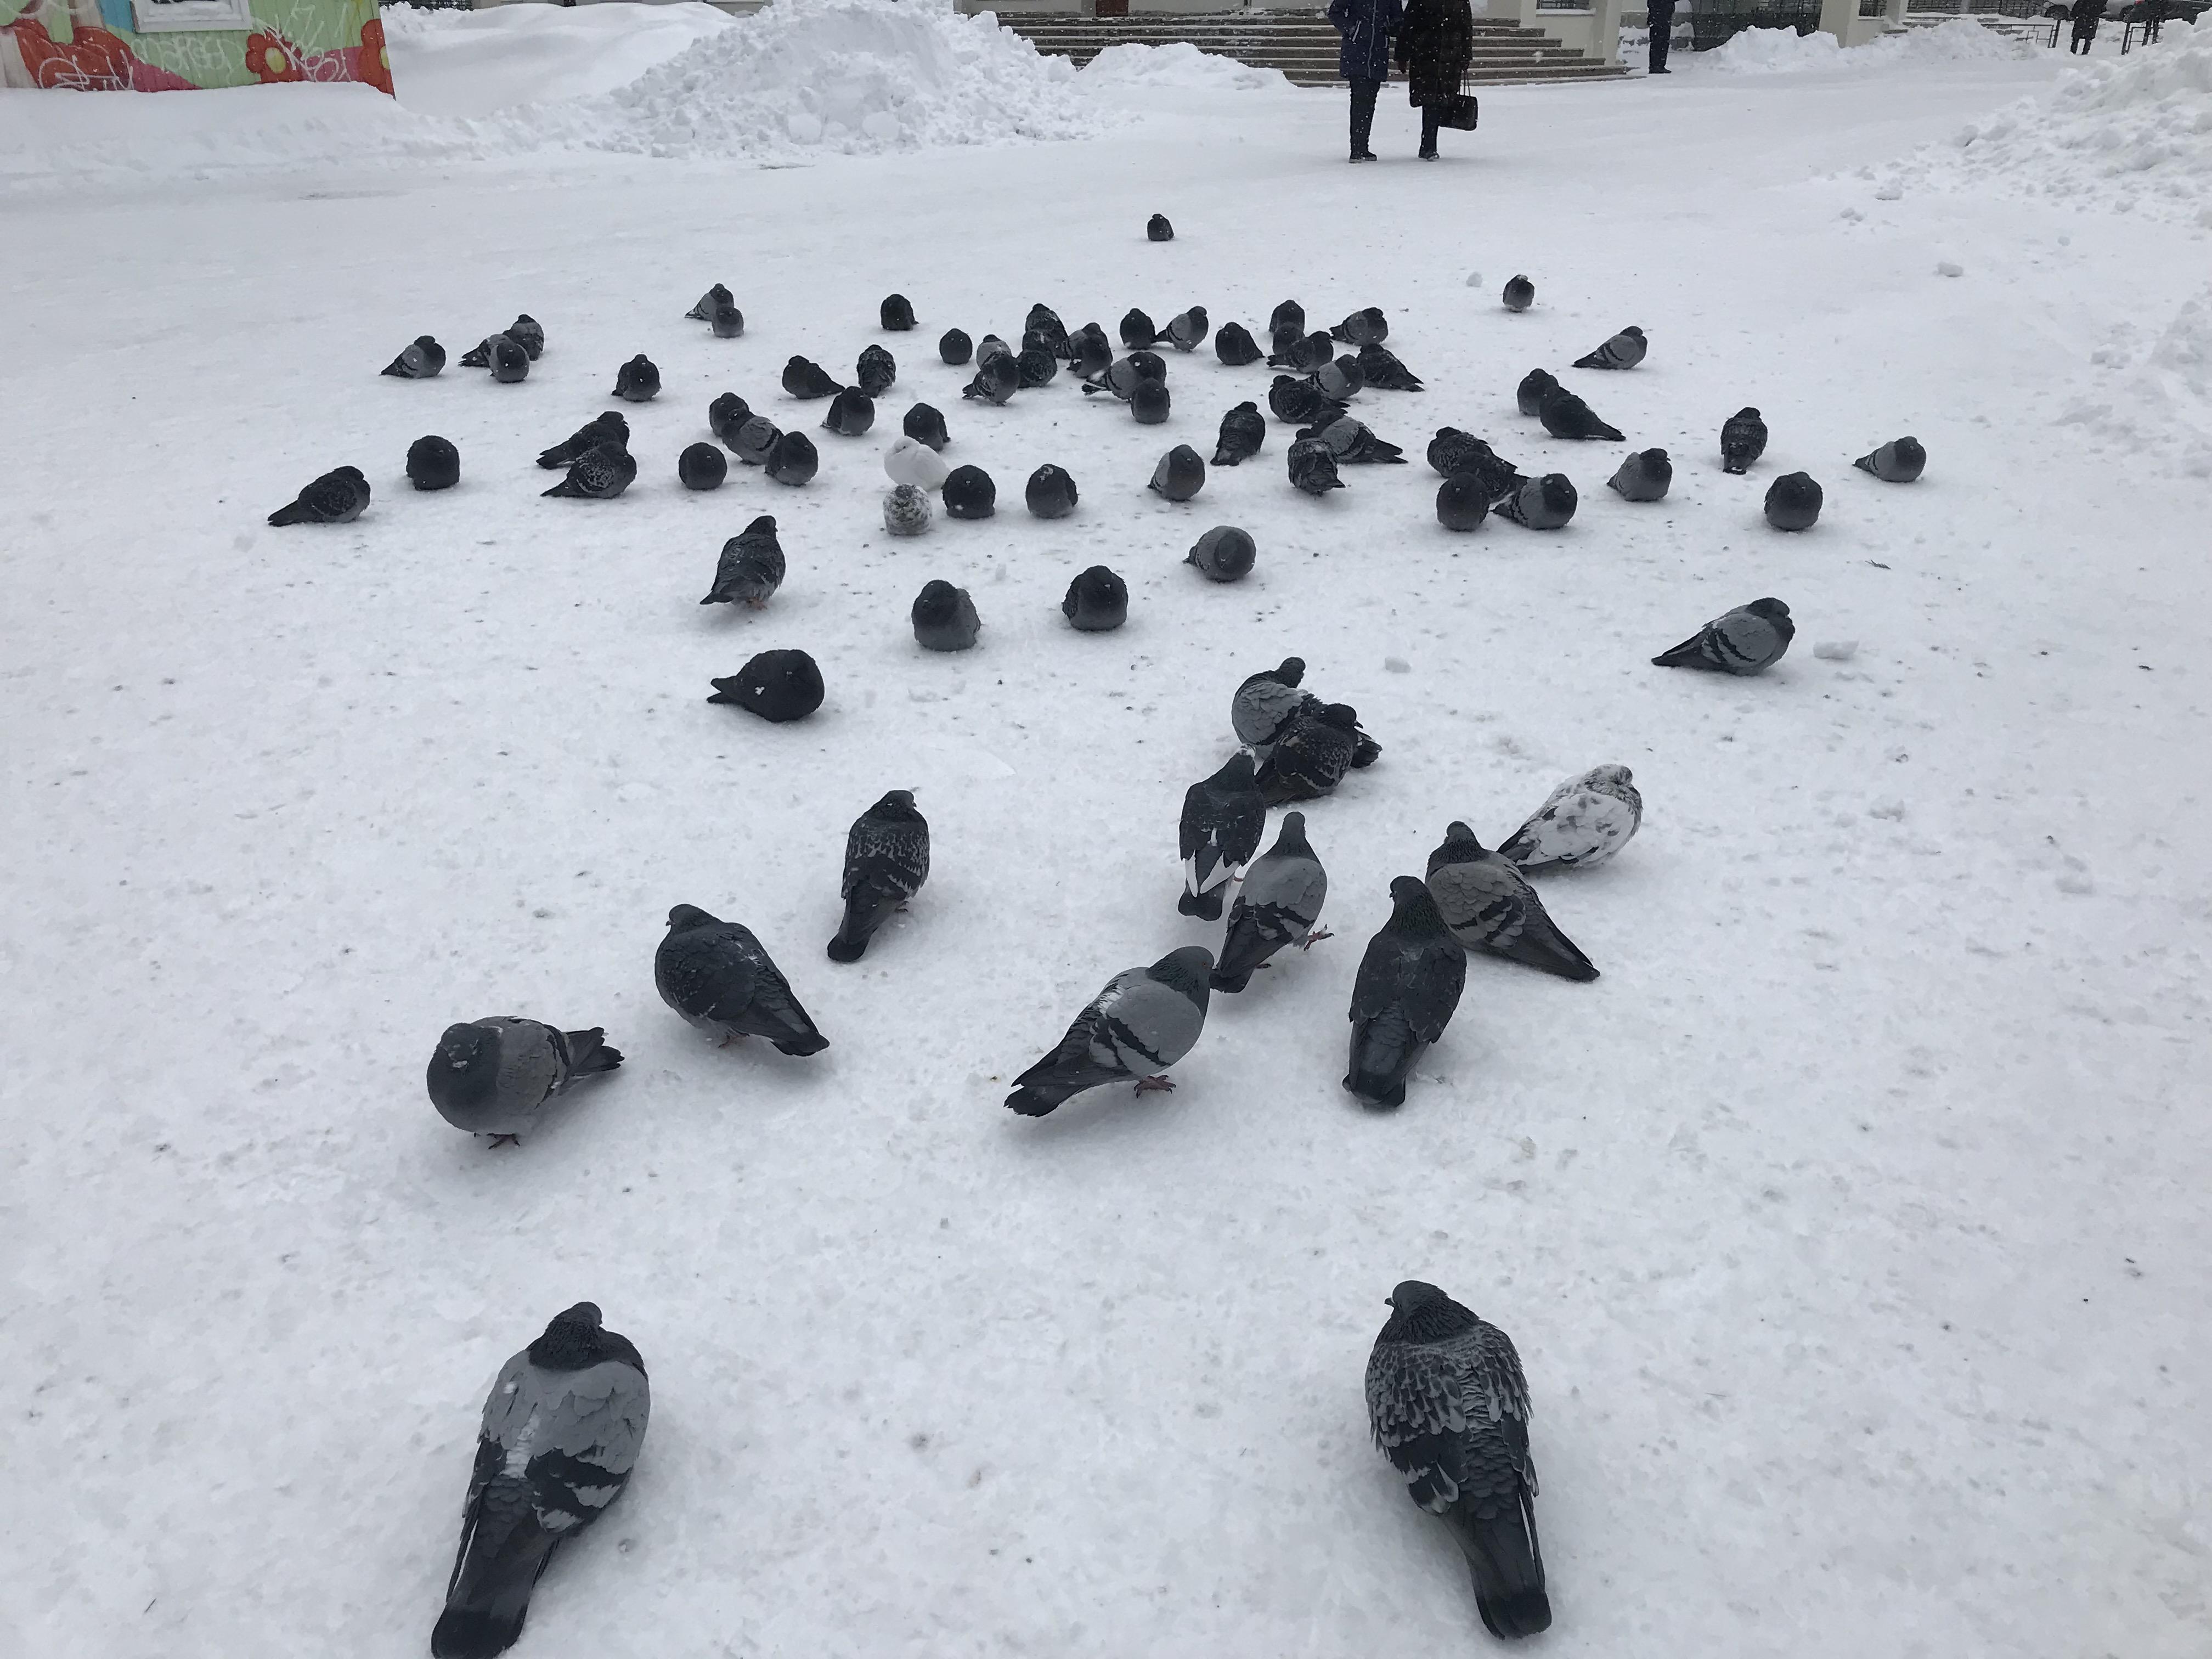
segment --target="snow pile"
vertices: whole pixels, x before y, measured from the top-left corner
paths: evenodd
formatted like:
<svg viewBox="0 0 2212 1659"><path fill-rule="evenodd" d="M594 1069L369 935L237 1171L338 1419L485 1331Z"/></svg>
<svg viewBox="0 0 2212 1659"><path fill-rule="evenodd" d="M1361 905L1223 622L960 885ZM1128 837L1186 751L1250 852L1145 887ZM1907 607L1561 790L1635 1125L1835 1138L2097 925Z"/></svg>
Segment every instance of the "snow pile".
<svg viewBox="0 0 2212 1659"><path fill-rule="evenodd" d="M1245 64L1233 58L1205 52L1186 42L1158 46L1132 43L1111 46L1098 53L1079 74L1084 86L1092 88L1139 88L1193 91L1256 91L1287 88L1291 85L1280 70Z"/></svg>
<svg viewBox="0 0 2212 1659"><path fill-rule="evenodd" d="M532 1L476 11L425 11L409 5L392 5L382 15L397 97L405 108L432 115L470 117L524 103L554 102L614 91L702 38L736 27L732 17L698 0L647 4L625 0L565 9Z"/></svg>
<svg viewBox="0 0 2212 1659"><path fill-rule="evenodd" d="M1746 29L1711 52L1692 55L1689 63L1702 72L1742 76L1763 76L1840 70L1863 73L1909 66L2015 61L2033 54L2028 42L1965 18L1956 18L1933 27L1915 27L1846 50L1830 34L1820 32L1801 35L1790 29Z"/></svg>
<svg viewBox="0 0 2212 1659"><path fill-rule="evenodd" d="M2144 343L2145 331L2126 317L2115 318L2108 326L2106 343L2091 355L2092 377L2088 388L2065 409L2058 423L2103 439L2139 464L2145 458L2157 457L2186 477L2212 477L2212 286L2185 301L2163 328Z"/></svg>

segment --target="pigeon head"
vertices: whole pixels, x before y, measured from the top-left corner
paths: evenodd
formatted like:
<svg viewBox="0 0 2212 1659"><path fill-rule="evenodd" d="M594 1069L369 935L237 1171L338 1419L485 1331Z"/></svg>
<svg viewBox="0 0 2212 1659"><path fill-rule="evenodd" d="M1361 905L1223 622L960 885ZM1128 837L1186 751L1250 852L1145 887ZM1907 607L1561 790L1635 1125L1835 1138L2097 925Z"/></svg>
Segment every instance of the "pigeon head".
<svg viewBox="0 0 2212 1659"><path fill-rule="evenodd" d="M678 904L672 908L667 918L669 927L673 930L686 930L696 927L717 925L717 919L697 907L688 904Z"/></svg>
<svg viewBox="0 0 2212 1659"><path fill-rule="evenodd" d="M1301 811L1286 812L1280 822L1276 848L1281 851L1310 853L1311 849L1305 835L1305 818Z"/></svg>
<svg viewBox="0 0 2212 1659"><path fill-rule="evenodd" d="M1642 341L1644 337L1644 333L1641 326L1631 325L1625 327L1619 332Z"/></svg>
<svg viewBox="0 0 2212 1659"><path fill-rule="evenodd" d="M1408 876L1394 878L1389 888L1394 912L1385 928L1403 934L1449 933L1449 930L1424 880ZM1431 855L1431 870L1436 866L1437 855Z"/></svg>
<svg viewBox="0 0 2212 1659"><path fill-rule="evenodd" d="M1170 953L1147 967L1146 976L1176 991L1202 1010L1207 1006L1211 976L1214 963L1212 951L1203 946L1185 946Z"/></svg>
<svg viewBox="0 0 2212 1659"><path fill-rule="evenodd" d="M957 611L962 595L961 590L951 583L941 579L930 580L924 586L913 607L914 617L919 622L948 621Z"/></svg>
<svg viewBox="0 0 2212 1659"><path fill-rule="evenodd" d="M896 789L886 793L871 811L881 817L907 820L919 818L913 792L904 789Z"/></svg>
<svg viewBox="0 0 2212 1659"><path fill-rule="evenodd" d="M1629 767L1615 763L1607 763L1592 769L1586 775L1587 781L1595 787L1627 787L1632 785L1632 773Z"/></svg>
<svg viewBox="0 0 2212 1659"><path fill-rule="evenodd" d="M530 1364L541 1369L561 1372L578 1371L610 1360L625 1362L644 1374L644 1365L634 1346L624 1338L604 1328L600 1310L594 1303L580 1302L553 1318L542 1335L525 1350Z"/></svg>
<svg viewBox="0 0 2212 1659"><path fill-rule="evenodd" d="M1240 748L1217 773L1211 781L1232 789L1248 789L1255 787L1255 764L1251 750Z"/></svg>
<svg viewBox="0 0 2212 1659"><path fill-rule="evenodd" d="M1293 656L1285 659L1274 672L1273 677L1285 685L1295 688L1300 684L1306 668L1304 659Z"/></svg>
<svg viewBox="0 0 2212 1659"><path fill-rule="evenodd" d="M1539 489L1544 506L1553 513L1571 513L1578 503L1577 492L1571 482L1565 475L1555 473L1544 476L1539 482Z"/></svg>
<svg viewBox="0 0 2212 1659"><path fill-rule="evenodd" d="M1755 407L1747 406L1738 411L1734 419L1740 421L1757 421L1761 419L1760 411Z"/></svg>
<svg viewBox="0 0 2212 1659"><path fill-rule="evenodd" d="M1387 1303L1394 1310L1381 1335L1381 1340L1414 1342L1443 1340L1468 1331L1477 1322L1477 1316L1434 1285L1420 1281L1404 1281L1396 1285Z"/></svg>
<svg viewBox="0 0 2212 1659"><path fill-rule="evenodd" d="M775 536L777 532L777 521L773 514L763 514L758 516L747 526L742 534L747 537Z"/></svg>
<svg viewBox="0 0 2212 1659"><path fill-rule="evenodd" d="M475 1024L455 1024L444 1031L428 1071L432 1099L442 1107L464 1109L489 1101L495 1090L499 1064L499 1047L496 1033Z"/></svg>
<svg viewBox="0 0 2212 1659"><path fill-rule="evenodd" d="M1427 867L1430 874L1443 866L1477 861L1484 856L1485 850L1471 829L1462 822L1455 822L1448 827L1443 843L1431 854Z"/></svg>
<svg viewBox="0 0 2212 1659"><path fill-rule="evenodd" d="M1324 706L1317 717L1321 722L1345 731L1353 731L1357 729L1358 718L1356 710L1350 706L1339 703Z"/></svg>
<svg viewBox="0 0 2212 1659"><path fill-rule="evenodd" d="M1746 611L1770 621L1786 620L1790 614L1788 605L1779 599L1760 598L1742 607Z"/></svg>

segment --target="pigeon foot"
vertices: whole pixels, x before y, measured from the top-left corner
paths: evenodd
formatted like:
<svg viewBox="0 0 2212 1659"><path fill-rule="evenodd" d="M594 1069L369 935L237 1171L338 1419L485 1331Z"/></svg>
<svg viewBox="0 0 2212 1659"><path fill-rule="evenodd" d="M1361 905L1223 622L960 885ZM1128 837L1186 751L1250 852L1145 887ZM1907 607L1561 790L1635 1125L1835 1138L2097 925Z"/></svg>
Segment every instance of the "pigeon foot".
<svg viewBox="0 0 2212 1659"><path fill-rule="evenodd" d="M1134 1086L1134 1092L1140 1095L1148 1092L1164 1092L1172 1091L1176 1086L1172 1079L1164 1073L1158 1075L1139 1079Z"/></svg>

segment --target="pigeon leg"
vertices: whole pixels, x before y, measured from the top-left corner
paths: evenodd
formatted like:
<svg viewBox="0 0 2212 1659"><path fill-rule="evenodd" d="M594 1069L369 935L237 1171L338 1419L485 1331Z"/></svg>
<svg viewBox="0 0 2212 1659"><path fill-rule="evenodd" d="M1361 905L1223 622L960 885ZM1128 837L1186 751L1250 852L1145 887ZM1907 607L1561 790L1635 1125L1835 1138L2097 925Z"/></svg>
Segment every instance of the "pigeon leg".
<svg viewBox="0 0 2212 1659"><path fill-rule="evenodd" d="M1138 1093L1172 1091L1176 1086L1170 1076L1163 1074L1139 1079L1134 1086L1134 1092Z"/></svg>
<svg viewBox="0 0 2212 1659"><path fill-rule="evenodd" d="M512 1133L503 1133L491 1136L488 1141L487 1149L495 1149L503 1146L520 1146L519 1135Z"/></svg>
<svg viewBox="0 0 2212 1659"><path fill-rule="evenodd" d="M1303 951L1310 950L1314 945L1335 936L1330 931L1324 929L1317 929L1309 933L1305 938L1299 941L1299 948Z"/></svg>

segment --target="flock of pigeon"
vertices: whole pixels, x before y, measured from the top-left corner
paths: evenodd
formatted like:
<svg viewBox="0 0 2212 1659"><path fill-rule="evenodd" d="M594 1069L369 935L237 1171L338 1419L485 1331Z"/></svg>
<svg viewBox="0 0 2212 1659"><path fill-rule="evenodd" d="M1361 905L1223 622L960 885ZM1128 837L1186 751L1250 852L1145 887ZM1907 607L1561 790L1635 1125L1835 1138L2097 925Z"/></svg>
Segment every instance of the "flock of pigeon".
<svg viewBox="0 0 2212 1659"><path fill-rule="evenodd" d="M1115 975L1012 1088L1005 1105L1030 1117L1111 1083L1157 1091L1203 1034L1211 995L1239 994L1284 951L1315 945L1329 881L1300 810L1286 811L1262 854L1268 808L1320 800L1383 752L1352 709L1304 688L1305 663L1295 656L1243 679L1229 701L1236 752L1186 793L1178 828L1182 915L1224 924L1218 951L1188 945ZM534 1583L561 1540L596 1520L623 1490L644 1437L650 1399L643 1359L586 1302L566 1310L502 1370L486 1405L447 1604L431 1638L437 1659L485 1659L518 1639ZM1498 957L1575 981L1600 971L1550 916L1530 878L1612 859L1638 831L1642 803L1627 767L1608 763L1568 780L1494 848L1455 821L1418 878L1391 881L1392 915L1367 945L1352 989L1346 1091L1376 1109L1402 1105L1415 1065L1456 1012L1470 953ZM1370 1427L1418 1504L1444 1520L1467 1558L1483 1624L1501 1638L1540 1632L1552 1619L1534 1516L1527 1386L1511 1340L1434 1286L1398 1285L1366 1374ZM1210 336L1224 365L1277 368L1267 408L1297 431L1286 455L1289 482L1314 496L1341 487L1340 465L1403 464L1403 453L1348 411L1364 390L1419 391L1422 382L1386 346L1388 319L1371 307L1314 332L1294 301L1271 316L1267 352L1236 322L1215 331L1198 305L1158 327L1139 309L1121 319L1120 355L1096 322L1069 331L1048 306L1031 307L1018 347L951 329L938 343L943 362L975 369L963 397L1001 405L1071 371L1087 396L1115 399L1146 425L1170 418L1167 362L1153 347L1192 353ZM529 1131L559 1095L622 1064L603 1033L501 1016L448 1027L428 1066L428 1096L448 1123L499 1145ZM757 1036L797 1057L829 1047L781 969L747 927L679 903L654 957L655 988L674 1012L720 1043ZM910 792L890 790L851 826L840 884L845 913L826 954L852 963L928 878L930 830ZM1578 500L1565 475L1527 476L1474 434L1446 426L1427 445L1443 526L1469 531L1491 513L1540 531L1567 524ZM944 414L917 402L886 457L885 527L899 536L927 532L936 509L967 520L994 512L996 486L978 466L948 467ZM690 489L719 488L731 454L782 484L804 487L820 467L815 444L725 392L707 411L714 438L682 452L678 477ZM1795 629L1786 605L1764 597L1715 618L1654 664L1754 675L1786 653ZM537 458L564 476L546 495L595 501L620 496L638 473L623 416L608 410ZM867 433L898 369L887 348L869 344L848 385L800 356L781 375L792 398L829 403L823 429L847 438ZM712 696L770 720L802 720L823 702L823 677L806 652L759 653ZM775 517L763 514L723 547L706 604L768 605L786 574ZM1559 438L1621 441L1583 398L1540 368L1520 383L1517 406ZM915 640L932 652L972 648L981 623L967 592L933 580L912 606ZM343 466L313 481L270 524L347 523L368 507L371 488L358 469ZM1127 585L1103 565L1076 576L1061 608L1076 629L1109 631L1127 617ZM500 381L521 380L545 348L544 330L526 314L460 358ZM1228 525L1202 535L1186 561L1214 581L1236 581L1255 566L1255 538ZM1223 416L1212 466L1237 466L1265 447L1268 422L1249 400ZM1775 481L1765 509L1778 529L1809 528L1822 506L1819 484L1801 472ZM1663 499L1673 475L1663 449L1630 453L1609 486L1632 502ZM1727 472L1747 472L1767 443L1759 411L1746 408L1723 423L1718 447ZM450 488L459 477L455 446L428 435L410 448L406 476L418 490ZM1187 445L1163 456L1150 488L1178 501L1203 489L1208 463ZM1025 506L1045 519L1076 509L1074 478L1049 465L1027 480ZM1632 372L1649 350L1643 329L1627 327L1574 364L1592 371ZM1917 479L1925 452L1909 436L1855 463L1887 483ZM689 313L721 338L741 336L745 322L727 288L715 284ZM428 335L402 350L385 374L418 380L441 373L447 353ZM659 371L641 355L617 371L616 397L640 403L659 395ZM909 301L893 294L879 311L887 333L917 325ZM1509 311L1534 304L1534 284L1516 275L1502 295Z"/></svg>

